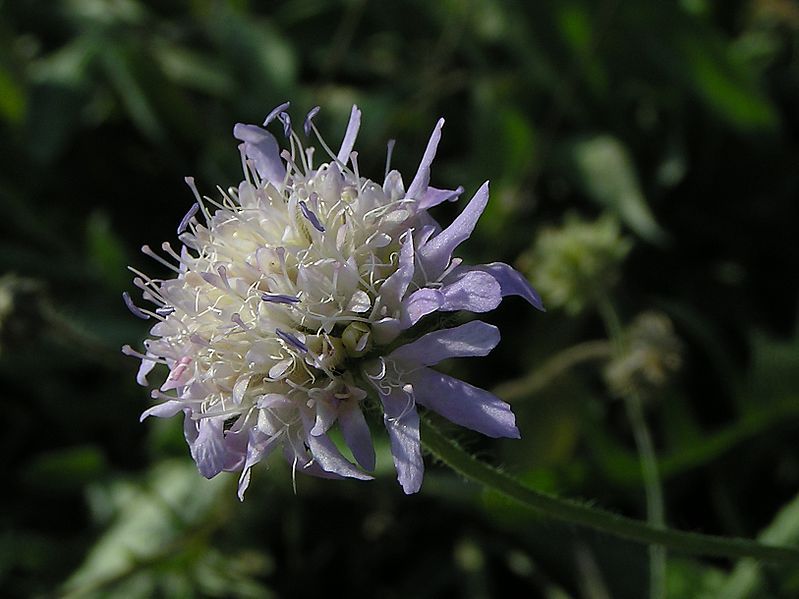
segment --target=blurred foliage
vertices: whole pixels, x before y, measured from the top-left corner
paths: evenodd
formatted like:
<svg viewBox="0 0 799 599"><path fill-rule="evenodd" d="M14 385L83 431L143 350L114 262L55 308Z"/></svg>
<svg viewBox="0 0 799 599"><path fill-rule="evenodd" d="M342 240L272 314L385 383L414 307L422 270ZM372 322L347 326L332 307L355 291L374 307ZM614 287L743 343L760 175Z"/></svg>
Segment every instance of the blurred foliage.
<svg viewBox="0 0 799 599"><path fill-rule="evenodd" d="M584 497L635 517L645 516L639 463L623 410L600 376L609 353L599 319L581 287L547 272L547 234L565 221L601 224L614 240L613 274L599 268L580 283L611 294L627 327L639 313L656 308L673 326L666 343L649 343L640 354L649 365L680 358L683 369L658 383L657 400L646 405L663 473L668 523L680 528L797 543L799 472L799 332L797 326L799 187L799 9L793 0L630 2L607 0L380 2L361 0L293 0L259 3L242 0L14 0L0 3L0 384L8 425L1 442L5 480L0 541L0 583L4 596L37 596L62 591L78 596L317 596L324 593L394 597L464 596L642 597L647 585L647 559L641 548L580 529L549 523L432 465L420 496L402 496L384 459L375 483L300 480L294 496L288 470L277 463L257 471L246 504L236 503L230 476L207 482L192 470L177 421L137 423L148 397L134 382L135 365L117 350L146 331L118 299L128 285L125 264L157 272L135 249L174 237L174 227L192 201L182 177L193 173L206 191L238 182L240 166L230 129L235 121L259 122L274 105L289 98L297 115L318 103L324 108L317 122L331 139L340 134L353 101L365 110L358 155L363 172L381 176L387 138L397 138L394 164L412 174L437 115L448 120L432 183L471 190L491 178L492 201L465 251L472 260L523 262L552 303L544 316L512 299L488 318L504 331L501 347L477 365L448 364L449 369L512 400L524 439L497 443L452 430L467 446L538 488ZM799 594L796 573L763 566L691 560L669 555L669 597L773 597ZM578 236L569 250L577 262L596 261L602 250ZM438 217L450 220L456 207L442 205Z"/></svg>

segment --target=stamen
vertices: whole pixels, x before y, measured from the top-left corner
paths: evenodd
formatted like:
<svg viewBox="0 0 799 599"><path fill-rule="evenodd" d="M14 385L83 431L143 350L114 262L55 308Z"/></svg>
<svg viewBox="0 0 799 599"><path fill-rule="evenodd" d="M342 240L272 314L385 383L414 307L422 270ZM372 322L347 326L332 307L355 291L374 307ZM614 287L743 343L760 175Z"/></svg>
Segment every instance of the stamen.
<svg viewBox="0 0 799 599"><path fill-rule="evenodd" d="M291 128L291 120L289 114L286 112L280 112L277 117L283 125L284 135L286 138L290 138L292 129Z"/></svg>
<svg viewBox="0 0 799 599"><path fill-rule="evenodd" d="M149 320L150 316L144 312L134 304L128 292L123 292L122 296L125 304L132 314L139 318L145 320Z"/></svg>
<svg viewBox="0 0 799 599"><path fill-rule="evenodd" d="M284 102L273 109L267 116L263 123L264 127L268 126L279 114L285 112L290 106L290 102Z"/></svg>
<svg viewBox="0 0 799 599"><path fill-rule="evenodd" d="M209 348L212 348L211 344L197 333L194 333L189 336L189 340L193 343L199 345Z"/></svg>
<svg viewBox="0 0 799 599"><path fill-rule="evenodd" d="M389 139L387 145L387 154L385 170L384 178L387 177L390 171L390 167L394 148L396 141L395 139Z"/></svg>
<svg viewBox="0 0 799 599"><path fill-rule="evenodd" d="M231 321L235 323L239 326L246 331L250 330L250 328L247 324L243 322L239 313L234 313L231 317Z"/></svg>
<svg viewBox="0 0 799 599"><path fill-rule="evenodd" d="M288 304L294 304L300 302L299 298L295 296L265 292L261 295L261 299L266 302Z"/></svg>
<svg viewBox="0 0 799 599"><path fill-rule="evenodd" d="M281 153L281 156L293 170L300 174L300 170L294 161L292 154L288 150L284 149ZM288 169L287 170L287 177L289 176Z"/></svg>
<svg viewBox="0 0 799 599"><path fill-rule="evenodd" d="M306 136L310 136L312 129L312 121L319 112L320 110L320 106L315 106L308 112L305 118L304 123L304 131Z"/></svg>
<svg viewBox="0 0 799 599"><path fill-rule="evenodd" d="M162 250L169 254L172 257L180 264L184 263L183 262L183 258L174 251L169 243L170 242L163 242L161 246Z"/></svg>
<svg viewBox="0 0 799 599"><path fill-rule="evenodd" d="M142 253L152 258L168 268L180 274L182 273L179 268L165 260L165 259L158 255L147 245L143 245L141 248Z"/></svg>
<svg viewBox="0 0 799 599"><path fill-rule="evenodd" d="M325 233L325 227L321 223L316 214L309 209L304 201L298 201L301 211L303 215L312 225L318 232Z"/></svg>
<svg viewBox="0 0 799 599"><path fill-rule="evenodd" d="M121 349L122 353L127 356L139 358L139 359L153 362L163 364L168 364L164 358L159 358L155 356L146 355L134 350L131 346L126 344Z"/></svg>
<svg viewBox="0 0 799 599"><path fill-rule="evenodd" d="M198 211L200 207L198 203L194 203L182 219L177 229L177 234L179 235L186 231L191 220L195 216Z"/></svg>
<svg viewBox="0 0 799 599"><path fill-rule="evenodd" d="M203 203L202 198L196 186L195 181L193 177L185 177L184 180L189 187L192 192L206 219L206 221L210 223L211 217L210 213L206 209Z"/></svg>
<svg viewBox="0 0 799 599"><path fill-rule="evenodd" d="M349 158L353 166L353 169L355 176L356 181L360 182L361 181L359 173L358 162L357 163L358 151L352 151L349 156Z"/></svg>
<svg viewBox="0 0 799 599"><path fill-rule="evenodd" d="M224 265L220 265L217 269L219 275L228 289L232 290L228 279L227 270Z"/></svg>
<svg viewBox="0 0 799 599"><path fill-rule="evenodd" d="M308 352L308 347L293 334L282 331L279 329L274 329L278 337L288 344L303 352Z"/></svg>

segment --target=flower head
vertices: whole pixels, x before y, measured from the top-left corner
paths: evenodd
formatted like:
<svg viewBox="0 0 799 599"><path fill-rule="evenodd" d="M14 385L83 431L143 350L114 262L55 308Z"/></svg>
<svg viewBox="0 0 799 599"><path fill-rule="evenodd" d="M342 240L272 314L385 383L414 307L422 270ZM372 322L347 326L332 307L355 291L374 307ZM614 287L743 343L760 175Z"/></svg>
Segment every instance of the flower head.
<svg viewBox="0 0 799 599"><path fill-rule="evenodd" d="M593 221L587 221L576 215L570 213L562 226L546 228L540 233L532 249L521 256L520 267L534 278L548 306L561 307L571 314L577 314L609 291L617 281L621 264L632 248L631 240L623 236L618 222L613 216L605 215Z"/></svg>
<svg viewBox="0 0 799 599"><path fill-rule="evenodd" d="M428 333L397 348L398 337L428 314L439 311L485 312L494 309L505 295L520 295L540 309L540 298L520 274L503 262L469 267L451 256L459 244L469 237L489 197L486 182L451 225L443 229L426 211L435 205L458 198L463 189L445 190L429 186L430 173L444 121L437 122L416 174L406 189L399 172L388 169L382 185L360 175L354 146L362 113L354 106L340 149L335 154L320 136L312 120L319 108L312 109L304 123L305 133L315 134L327 159L316 165L314 148L307 146L292 128L285 103L270 113L263 126L279 120L289 148L282 151L276 137L260 126L237 124L234 129L242 156L245 180L216 199L201 196L190 178L186 179L197 200L178 226L179 252L163 243L164 258L145 246L143 251L174 271L173 279L153 279L137 271L134 283L156 307L152 310L137 307L126 293L125 300L136 316L157 320L141 354L126 346L124 352L141 357L140 384L158 363L168 366L166 381L152 395L161 401L141 415L166 417L185 413L185 437L201 474L210 478L224 470L240 472L239 496L243 497L254 465L279 448L296 471L324 477L369 479L376 461L371 434L362 410L370 392L380 398L400 483L408 494L418 490L423 479L417 404L436 411L452 421L494 437L519 437L511 407L491 394L429 368L449 356L484 356L500 341L496 327L477 321ZM357 462L347 460L327 434L336 426Z"/></svg>

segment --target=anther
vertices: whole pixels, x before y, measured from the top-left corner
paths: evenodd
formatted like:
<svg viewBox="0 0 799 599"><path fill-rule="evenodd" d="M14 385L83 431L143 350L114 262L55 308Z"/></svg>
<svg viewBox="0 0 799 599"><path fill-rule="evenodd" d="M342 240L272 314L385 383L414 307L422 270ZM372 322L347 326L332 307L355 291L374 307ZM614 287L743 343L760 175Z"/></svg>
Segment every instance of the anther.
<svg viewBox="0 0 799 599"><path fill-rule="evenodd" d="M128 292L123 292L122 296L125 304L132 314L133 314L139 318L146 320L150 318L150 316L144 312L133 303L133 301Z"/></svg>

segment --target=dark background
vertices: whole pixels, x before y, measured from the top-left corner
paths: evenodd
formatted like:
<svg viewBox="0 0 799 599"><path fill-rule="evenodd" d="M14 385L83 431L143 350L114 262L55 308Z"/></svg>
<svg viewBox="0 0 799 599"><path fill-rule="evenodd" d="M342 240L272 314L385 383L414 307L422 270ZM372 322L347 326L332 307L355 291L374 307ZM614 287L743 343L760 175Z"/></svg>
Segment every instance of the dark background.
<svg viewBox="0 0 799 599"><path fill-rule="evenodd" d="M799 541L799 343L796 318L799 263L799 5L789 0L634 2L595 0L397 2L312 0L280 2L96 0L0 1L0 391L3 407L0 584L5 596L39 596L65 591L91 596L318 596L325 593L389 597L641 597L646 593L647 553L639 546L541 519L431 462L421 494L406 498L394 480L385 437L379 435L378 479L370 483L320 481L301 476L294 494L289 469L279 462L257 468L246 503L236 501L232 474L205 482L191 464L178 420L137 422L149 396L134 380L136 362L119 354L123 343L139 344L147 329L124 309L120 292L133 289L125 265L160 273L137 249L169 239L193 199L182 178L192 173L206 194L241 180L239 157L231 132L235 121L258 123L277 103L290 99L295 122L316 103L324 107L317 122L332 144L338 143L352 102L364 110L358 149L362 174L382 180L386 139L398 139L394 163L410 180L437 116L448 119L431 183L440 187L465 186L467 197L490 178L492 201L463 253L472 261L504 260L526 269L546 300L558 291L557 281L536 280L535 240L569 216L591 221L603 215L619 223L631 250L610 275L594 282L609 289L625 324L652 308L669 318L680 341L681 369L647 395L647 413L661 461L669 525L709 533L753 537L771 525L772 542ZM495 442L453 430L471 450L533 486L641 518L646 517L636 450L619 401L607 390L601 362L589 360L512 400L523 440ZM568 348L606 335L590 299L578 310L563 310L555 302L544 315L511 298L486 319L502 328L503 342L489 358L449 367L474 384L490 389L534 371ZM673 555L668 570L669 596L795 596L799 591L797 572L763 569L749 579L731 576L735 563ZM438 208L435 216L448 223L462 204Z"/></svg>

